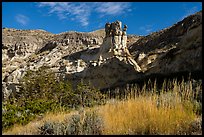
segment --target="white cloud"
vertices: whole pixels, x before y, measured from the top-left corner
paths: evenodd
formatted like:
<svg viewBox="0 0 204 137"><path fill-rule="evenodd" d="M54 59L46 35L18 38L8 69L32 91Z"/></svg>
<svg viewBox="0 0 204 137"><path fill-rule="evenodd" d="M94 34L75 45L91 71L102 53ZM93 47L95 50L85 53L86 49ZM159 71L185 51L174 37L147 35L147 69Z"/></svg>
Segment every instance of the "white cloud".
<svg viewBox="0 0 204 137"><path fill-rule="evenodd" d="M131 6L130 5L129 3L119 2L102 2L100 3L101 2L97 3L96 11L100 13L102 13L108 15L117 15L125 12L126 11L130 11L130 9L127 9Z"/></svg>
<svg viewBox="0 0 204 137"><path fill-rule="evenodd" d="M53 7L54 6L58 3L54 2L40 2L38 6L40 7L47 6Z"/></svg>
<svg viewBox="0 0 204 137"><path fill-rule="evenodd" d="M97 13L101 15L102 16L109 15L113 15L113 16L117 15L130 11L130 5L129 3L115 2L39 2L38 5L38 7L42 8L43 7L48 7L49 9L48 15L49 14L56 14L59 18L60 19L68 19L80 22L81 26L85 26L89 25L89 19L91 14L93 13Z"/></svg>
<svg viewBox="0 0 204 137"><path fill-rule="evenodd" d="M148 34L149 33L153 31L153 25L146 25L139 28L139 29L143 31Z"/></svg>
<svg viewBox="0 0 204 137"><path fill-rule="evenodd" d="M22 25L27 25L28 21L29 23L29 18L26 16L21 14L17 14L15 17L16 21Z"/></svg>
<svg viewBox="0 0 204 137"><path fill-rule="evenodd" d="M58 14L56 15L60 18L58 19L64 19L71 18L71 20L76 20L81 23L82 26L86 26L90 23L88 21L89 13L90 15L89 9L85 4L81 3L76 3L78 2L73 3L69 2L40 2L38 6L41 7L48 7L49 9L48 15L49 14Z"/></svg>

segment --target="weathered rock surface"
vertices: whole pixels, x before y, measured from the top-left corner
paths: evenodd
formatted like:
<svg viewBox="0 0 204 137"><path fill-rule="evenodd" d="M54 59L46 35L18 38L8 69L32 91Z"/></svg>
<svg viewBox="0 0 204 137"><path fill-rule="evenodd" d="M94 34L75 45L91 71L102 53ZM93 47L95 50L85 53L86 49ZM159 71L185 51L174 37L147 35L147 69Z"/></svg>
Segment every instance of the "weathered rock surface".
<svg viewBox="0 0 204 137"><path fill-rule="evenodd" d="M105 34L104 29L91 32L87 33L77 32L66 32L58 34L54 34L47 32L43 30L21 30L6 28L2 28L2 60L3 64L2 73L2 89L4 96L8 96L12 92L18 92L18 87L19 81L24 75L26 71L30 69L35 70L42 66L50 66L53 71L57 73L69 74L72 73L83 71L86 66L87 68L87 60L85 60L86 56L92 56L92 51L100 47L102 43ZM71 59L67 59L66 57L73 54L79 54L83 53L84 59L77 58ZM140 38L140 37L132 35L134 36L130 36L130 43Z"/></svg>
<svg viewBox="0 0 204 137"><path fill-rule="evenodd" d="M79 73L72 74L67 76L67 80L71 80L75 83L81 79L86 82L90 82L95 86L101 89L105 88L118 86L130 82L135 81L140 81L149 77L156 76L162 77L169 76L182 75L186 75L190 73L198 75L201 75L202 67L202 14L203 13L199 12L195 14L190 16L168 28L141 38L131 45L128 48L135 61L141 69L140 71L133 69L130 62L124 62L125 58L119 56L115 56L111 59L107 59L102 65L98 66L96 62L95 67L90 67ZM84 51L78 58L83 59L85 55L90 58L98 54L93 54L101 51L98 49L92 50L92 51L91 56Z"/></svg>
<svg viewBox="0 0 204 137"><path fill-rule="evenodd" d="M127 47L130 54L129 61L127 61L128 56L111 56L109 59L105 58L101 61L97 60L101 49L101 45L104 41L105 35L104 29L89 33L73 32L67 32L58 34L54 34L41 30L19 30L6 28L2 29L2 61L3 65L2 72L2 90L4 96L8 95L12 92L18 92L18 83L24 74L28 69L35 70L44 65L48 66L63 79L72 80L73 83L76 83L82 79L87 82L91 82L95 86L102 89L127 83L134 80L141 79L148 75L155 74L170 75L174 73L185 71L190 72L194 72L196 71L201 72L202 68L202 11L190 16L168 28L151 34L146 36L141 36L127 35ZM141 70L139 72L130 62L136 62Z"/></svg>
<svg viewBox="0 0 204 137"><path fill-rule="evenodd" d="M93 32L88 33L72 32L68 32L55 35L45 31L41 30L21 30L5 28L2 31L2 60L3 64L2 73L2 79L3 85L2 89L4 93L16 92L19 81L23 76L28 69L35 70L42 66L50 66L57 73L60 69L62 64L64 63L62 58L67 55L89 48L100 45L103 39L104 31L100 30ZM75 61L72 66L72 70L70 70L74 72L79 70L74 66ZM8 88L12 85L13 88Z"/></svg>
<svg viewBox="0 0 204 137"><path fill-rule="evenodd" d="M138 63L141 68L142 68L146 75L154 73L165 74L169 74L177 72L186 71L186 72L201 71L202 69L202 12L199 12L190 16L168 28L152 34L147 36L140 39L129 47L129 51L134 57L134 58Z"/></svg>

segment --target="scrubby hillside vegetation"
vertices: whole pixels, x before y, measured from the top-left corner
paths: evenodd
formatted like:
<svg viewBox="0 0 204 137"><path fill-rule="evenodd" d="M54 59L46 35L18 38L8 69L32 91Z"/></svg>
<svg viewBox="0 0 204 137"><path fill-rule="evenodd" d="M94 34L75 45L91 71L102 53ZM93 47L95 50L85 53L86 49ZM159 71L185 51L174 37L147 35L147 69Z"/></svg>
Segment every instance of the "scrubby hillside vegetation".
<svg viewBox="0 0 204 137"><path fill-rule="evenodd" d="M95 89L83 84L78 85L77 89L73 90L70 84L62 82L58 83L50 73L45 73L42 69L38 75L31 73L25 76L23 83L25 87L23 94L13 96L6 104L3 104L3 128L3 134L24 134L59 135L67 135L72 134L76 135L83 134L160 134L202 134L201 128L202 124L201 115L202 117L202 104L200 99L200 95L202 92L202 82L191 79L179 81L176 79L164 81L161 86L155 81L149 81L142 86L136 84L134 85L127 85L127 87L123 89L116 89L113 91L107 91L106 93L102 94ZM32 81L29 81L28 77L33 77ZM27 90L33 88L36 90Z"/></svg>

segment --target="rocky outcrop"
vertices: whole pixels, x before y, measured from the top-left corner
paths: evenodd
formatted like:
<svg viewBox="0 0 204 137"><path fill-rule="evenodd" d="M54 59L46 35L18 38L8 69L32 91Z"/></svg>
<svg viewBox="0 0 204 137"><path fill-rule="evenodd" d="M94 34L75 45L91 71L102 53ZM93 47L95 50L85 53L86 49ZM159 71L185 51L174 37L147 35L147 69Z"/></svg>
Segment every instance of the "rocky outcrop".
<svg viewBox="0 0 204 137"><path fill-rule="evenodd" d="M104 44L110 46L110 47L102 45L100 49L91 51L94 53L94 51L106 53L101 56L105 61L100 65L96 64L101 62L99 61L95 62L94 67L89 67L83 71L79 73L72 74L67 76L67 80L71 80L75 83L81 79L86 82L89 82L96 87L101 89L119 86L126 83L131 82L135 82L154 77L162 78L166 77L170 77L182 75L194 74L201 78L202 64L202 16L201 11L195 14L188 17L168 28L141 38L131 45L128 48L132 57L140 69L132 69L135 68L131 64L130 60L125 63L125 59L119 55L115 56L108 51L112 48L111 47L109 43L107 37L104 41ZM81 60L86 55L87 51L78 56ZM97 54L87 54L86 56L90 58L96 56ZM113 56L111 59L107 59L111 56ZM127 55L130 54L126 51Z"/></svg>
<svg viewBox="0 0 204 137"><path fill-rule="evenodd" d="M42 66L49 66L62 79L70 80L74 83L78 82L82 79L87 82L91 82L93 86L95 86L100 89L113 87L133 81L141 80L147 76L156 74L165 75L171 75L174 73L179 73L184 71L189 72L198 72L200 75L202 68L202 12L199 12L186 18L170 27L146 36L126 35L127 40L125 46L122 44L115 44L111 43L111 37L105 37L107 32L103 29L88 33L76 32L66 32L58 34L52 34L43 30L24 30L10 29L6 28L2 29L2 87L3 95L6 96L13 92L18 92L18 87L19 81L28 69L35 70ZM122 36L116 36L119 43Z"/></svg>
<svg viewBox="0 0 204 137"><path fill-rule="evenodd" d="M95 52L94 53L92 49L92 54L89 53L85 55L85 53L78 54L78 60L79 58L83 60L88 64L84 70L80 72L71 74L72 75L68 74L64 76L65 79L71 81L75 84L79 83L82 79L84 83L91 83L92 86L102 89L103 88L107 88L112 86L114 85L127 83L125 82L135 79L135 75L139 73L141 70L140 66L137 63L132 57L129 52L127 48L127 44L126 25L124 27L123 32L121 27L122 23L119 21L117 21L110 24L106 25L106 35L100 48ZM112 26L115 25L114 27ZM69 56L68 59L70 58Z"/></svg>
<svg viewBox="0 0 204 137"><path fill-rule="evenodd" d="M92 51L96 51L100 46L102 44L105 33L104 29L91 32L87 33L79 32L66 32L58 34L54 34L47 32L43 30L22 30L6 28L2 28L2 61L3 65L2 72L2 90L6 97L9 93L14 92L18 92L18 87L19 81L24 75L27 70L36 70L42 66L50 66L53 71L57 73L62 73L67 74L79 72L83 71L86 66L87 68L87 63L89 63L85 59L87 55L92 55ZM76 58L75 55L79 54L83 53L84 58ZM74 59L66 58L71 55L75 58ZM134 40L134 35L129 38ZM136 40L139 37L135 36Z"/></svg>
<svg viewBox="0 0 204 137"><path fill-rule="evenodd" d="M188 72L201 71L202 69L202 11L188 17L168 28L154 33L144 37L140 39L129 47L129 51L134 57L134 58L142 69L146 76L147 75L155 73L167 75L173 73L181 72L184 71Z"/></svg>
<svg viewBox="0 0 204 137"><path fill-rule="evenodd" d="M26 71L30 69L35 70L42 66L49 66L56 72L60 71L63 66L63 57L70 54L89 48L100 45L103 39L104 35L103 31L99 30L94 32L87 33L73 32L69 32L58 34L52 34L43 30L19 30L15 29L3 28L2 31L2 61L3 65L2 72L2 87L3 93L7 93L14 92L18 91L18 87L19 81L24 75ZM79 70L73 65L77 64L75 60L72 66L71 64L72 69L71 72L76 72ZM14 88L9 88L11 86Z"/></svg>
<svg viewBox="0 0 204 137"><path fill-rule="evenodd" d="M127 83L129 81L134 80L138 75L139 77L139 72L136 71L133 65L127 62L123 61L116 57L112 57L114 58L107 59L104 63L95 66L91 65L85 69L83 71L71 74L67 74L64 78L67 80L72 81L72 84L75 85L83 80L84 83L91 83L91 85L100 89L108 88L114 86L119 86L119 85Z"/></svg>

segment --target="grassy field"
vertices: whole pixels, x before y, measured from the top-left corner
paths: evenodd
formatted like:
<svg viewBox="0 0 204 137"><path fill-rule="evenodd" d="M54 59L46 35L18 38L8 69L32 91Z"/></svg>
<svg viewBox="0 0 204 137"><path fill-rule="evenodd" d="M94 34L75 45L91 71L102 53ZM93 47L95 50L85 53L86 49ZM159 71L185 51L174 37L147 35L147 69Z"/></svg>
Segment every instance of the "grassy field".
<svg viewBox="0 0 204 137"><path fill-rule="evenodd" d="M106 94L106 103L103 105L96 105L92 107L84 107L68 112L67 111L55 113L46 113L41 119L37 119L24 126L16 125L3 133L4 134L52 134L56 135L79 134L90 134L115 135L138 134L150 135L157 134L161 135L190 134L202 134L201 125L202 121L198 120L202 115L202 104L199 99L202 93L202 83L194 83L190 80L186 82L174 80L172 81L164 81L162 88L158 89L156 86L156 82L149 82L149 84L145 84L142 88L132 85L126 88L125 96L122 98L118 96L112 98Z"/></svg>

